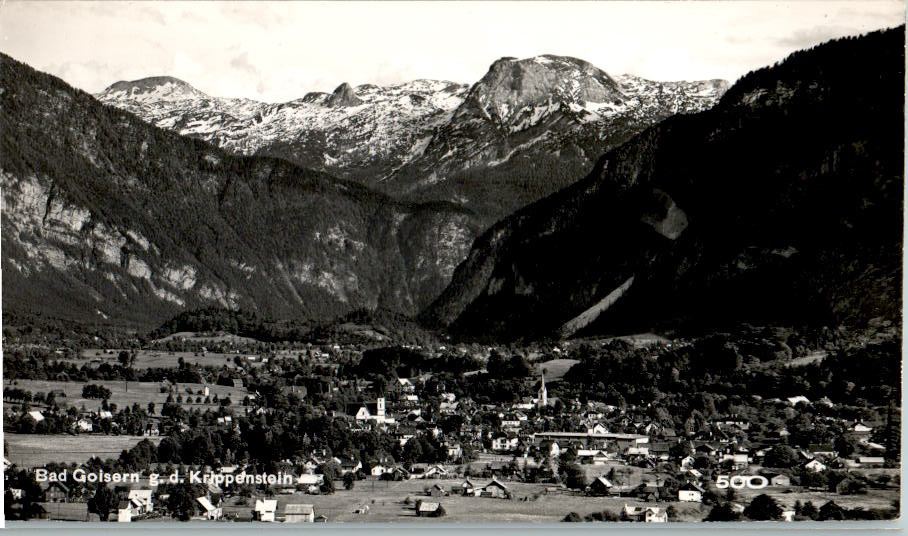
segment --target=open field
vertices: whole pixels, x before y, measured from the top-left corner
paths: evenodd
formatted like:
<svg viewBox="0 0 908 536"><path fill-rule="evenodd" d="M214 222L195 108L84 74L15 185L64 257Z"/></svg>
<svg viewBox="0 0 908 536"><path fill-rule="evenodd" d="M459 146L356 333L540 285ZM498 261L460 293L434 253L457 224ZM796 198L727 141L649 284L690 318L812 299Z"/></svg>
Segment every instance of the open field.
<svg viewBox="0 0 908 536"><path fill-rule="evenodd" d="M545 493L546 484L505 483L514 494L513 500L454 496L433 498L425 496L423 488L438 483L446 489L461 484L462 479L414 480L397 482L359 481L351 491L344 490L339 481L334 495L301 495L277 496L280 513L286 503L314 504L316 515L325 515L329 522L417 522L434 523L523 522L559 522L571 511L585 514L610 509L617 514L625 504L643 504L635 499L590 497L563 492ZM408 497L441 503L448 514L442 518L417 518L412 507L402 503ZM224 515L235 513L241 518L249 518L254 500L247 506L233 506L235 499L225 500ZM663 507L674 504L682 515L696 519L705 514L700 512L700 505L682 503L663 503ZM369 512L355 515L354 510L363 505L369 505ZM489 479L470 479L477 485L486 485Z"/></svg>
<svg viewBox="0 0 908 536"><path fill-rule="evenodd" d="M247 354L225 353L206 353L150 350L137 350L133 367L137 369L158 368L177 368L181 357L187 364L204 366L236 368L234 360L237 356L243 357L245 363L255 366L261 365L261 361L251 361L245 358ZM87 364L97 366L103 363L111 365L119 365L118 358L119 350L101 349L88 349L80 351L80 359L63 359L59 361L72 362L79 366Z"/></svg>
<svg viewBox="0 0 908 536"><path fill-rule="evenodd" d="M398 482L370 481L357 481L352 491L343 490L341 482L336 483L337 491L332 495L278 495L279 514L287 503L314 504L316 515L325 515L329 522L419 522L425 523L534 522L559 522L570 512L576 512L582 516L607 509L618 515L624 505L640 505L647 504L634 498L620 497L590 497L566 491L546 492L547 484L532 484L505 482L514 495L514 500L459 496L426 497L422 489L439 482L446 490L461 483L462 479L440 480L414 480ZM846 508L888 508L892 500L898 498L898 489L872 490L866 495L845 496L822 492L789 492L775 487L762 490L745 490L738 494L738 501L745 505L758 493L768 493L787 509L793 507L795 500L812 501L818 507L830 500ZM678 521L701 521L708 513L711 506L674 501L661 501L652 505L664 508L674 506L679 512ZM441 503L447 514L444 518L417 518L411 505L403 504L408 496L412 502L419 499ZM236 514L239 519L249 519L254 499L250 500L248 505L235 505L236 497L225 500L224 512L228 515ZM489 479L470 478L473 483L482 487ZM365 505L370 508L366 514L355 514L354 510Z"/></svg>
<svg viewBox="0 0 908 536"><path fill-rule="evenodd" d="M211 343L255 344L259 342L255 339L228 333L221 333L217 335L204 335L194 332L177 332L151 342L156 343L165 343L174 340L178 341L182 339L188 342Z"/></svg>
<svg viewBox="0 0 908 536"><path fill-rule="evenodd" d="M559 381L570 368L580 361L573 359L555 359L545 362L536 364L534 368L537 374L541 374L544 368L545 370L546 381Z"/></svg>
<svg viewBox="0 0 908 536"><path fill-rule="evenodd" d="M82 388L87 383L101 384L113 393L109 401L121 408L138 403L142 408L146 408L149 402L155 402L158 412L166 401L168 394L161 392L161 382L90 381L86 383L37 380L14 380L13 386L30 391L46 393L52 390L61 390L66 394L66 398L57 397L57 403L61 406L73 406L80 409L83 405L89 410L95 410L101 407L101 400L82 398ZM233 407L242 411L242 401L247 392L245 388L230 387L208 384L211 395L217 394L219 400L229 396ZM195 383L181 383L176 385L175 393L180 394L185 398L189 396L186 389L192 389L194 394L203 389L204 385ZM184 408L216 409L218 404L183 403ZM192 394L193 401L199 395ZM10 386L10 382L3 385Z"/></svg>
<svg viewBox="0 0 908 536"><path fill-rule="evenodd" d="M663 344L670 343L671 340L663 336L657 334L646 332L648 333L643 333L613 337L602 339L602 342L609 342L615 340L621 340L637 347L643 347L658 344Z"/></svg>
<svg viewBox="0 0 908 536"><path fill-rule="evenodd" d="M123 450L132 448L146 437L138 436L92 435L91 434L71 435L52 435L4 433L4 441L8 444L9 450L3 454L13 463L23 467L40 466L51 462L66 463L83 463L93 456L97 456L103 459L118 457ZM160 442L161 437L150 437L149 440L156 444Z"/></svg>

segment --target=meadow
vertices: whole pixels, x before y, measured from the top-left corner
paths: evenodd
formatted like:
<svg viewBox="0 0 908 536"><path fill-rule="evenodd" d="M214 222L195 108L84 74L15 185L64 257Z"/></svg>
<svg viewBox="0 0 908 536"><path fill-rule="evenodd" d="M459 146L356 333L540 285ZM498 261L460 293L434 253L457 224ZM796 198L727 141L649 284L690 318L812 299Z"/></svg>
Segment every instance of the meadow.
<svg viewBox="0 0 908 536"><path fill-rule="evenodd" d="M156 415L167 399L169 393L161 392L162 384L158 382L138 382L93 380L89 382L70 382L20 379L5 384L35 393L40 392L45 394L53 390L63 391L66 397L57 397L57 403L61 406L72 406L81 409L83 405L87 410L97 410L101 408L102 400L82 398L82 387L88 383L101 385L110 390L112 394L108 402L116 404L119 409L138 403L144 410L151 401L156 405ZM183 407L187 409L217 409L219 403L194 403L197 395L206 385L195 383L175 384L174 397L179 394L186 398L190 396L186 390L192 390L192 403L184 401ZM241 388L207 384L211 396L217 394L219 400L229 396L234 408L242 406L242 402L247 393L246 388Z"/></svg>
<svg viewBox="0 0 908 536"><path fill-rule="evenodd" d="M93 456L97 456L102 459L118 457L123 450L128 450L146 438L141 436L97 435L84 434L76 435L66 435L62 434L50 435L5 433L4 440L8 447L3 455L13 463L21 467L36 467L51 463L83 463ZM161 437L150 437L149 440L156 444L160 443Z"/></svg>

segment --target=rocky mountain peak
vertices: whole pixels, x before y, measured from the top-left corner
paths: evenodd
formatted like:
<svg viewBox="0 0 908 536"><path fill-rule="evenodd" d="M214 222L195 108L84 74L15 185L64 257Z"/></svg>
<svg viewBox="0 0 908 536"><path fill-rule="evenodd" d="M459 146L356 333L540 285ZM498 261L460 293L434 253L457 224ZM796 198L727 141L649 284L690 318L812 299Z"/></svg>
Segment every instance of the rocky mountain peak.
<svg viewBox="0 0 908 536"><path fill-rule="evenodd" d="M357 96L353 88L347 83L345 82L338 86L328 100L327 105L330 107L353 106L361 104L363 103Z"/></svg>
<svg viewBox="0 0 908 536"><path fill-rule="evenodd" d="M156 76L130 81L119 81L111 85L102 92L98 97L111 99L120 98L126 98L134 100L177 100L197 98L203 98L207 96L186 82L177 78L169 76Z"/></svg>
<svg viewBox="0 0 908 536"><path fill-rule="evenodd" d="M588 102L603 103L620 101L623 95L619 84L604 71L585 61L570 57L551 55L543 55L525 59L505 57L494 62L485 76L472 87L470 96L474 103L490 115L503 120L527 106L542 104L557 99L566 103L583 103Z"/></svg>

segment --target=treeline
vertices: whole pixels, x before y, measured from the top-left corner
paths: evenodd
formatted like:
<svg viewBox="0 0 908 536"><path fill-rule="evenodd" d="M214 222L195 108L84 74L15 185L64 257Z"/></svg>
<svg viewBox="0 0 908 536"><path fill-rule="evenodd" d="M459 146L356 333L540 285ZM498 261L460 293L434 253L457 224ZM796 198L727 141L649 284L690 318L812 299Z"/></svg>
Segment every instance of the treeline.
<svg viewBox="0 0 908 536"><path fill-rule="evenodd" d="M182 312L148 334L148 338L153 340L163 338L176 332L223 332L268 342L304 340L312 328L313 322L301 320L288 320L279 322L262 318L254 311L211 306Z"/></svg>
<svg viewBox="0 0 908 536"><path fill-rule="evenodd" d="M626 343L616 341L600 349L587 344L571 355L581 361L565 374L563 385L567 392L585 398L600 398L611 404L645 404L669 394L704 393L733 397L744 394L783 399L801 394L815 401L825 397L840 403L851 401L853 405L885 406L900 399L901 338L834 352L819 363L790 369L779 367L785 361L766 367L759 366L760 362L777 358L783 350L772 341L758 351L752 343L739 347L732 336L711 336L696 341L688 346L661 351L656 355L649 349L635 349Z"/></svg>

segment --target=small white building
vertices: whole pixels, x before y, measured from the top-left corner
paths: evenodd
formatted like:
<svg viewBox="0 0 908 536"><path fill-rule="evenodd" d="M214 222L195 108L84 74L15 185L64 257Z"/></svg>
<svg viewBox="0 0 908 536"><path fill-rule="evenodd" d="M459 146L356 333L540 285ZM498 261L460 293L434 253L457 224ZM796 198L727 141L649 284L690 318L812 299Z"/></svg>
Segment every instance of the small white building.
<svg viewBox="0 0 908 536"><path fill-rule="evenodd" d="M254 511L256 519L263 522L275 522L275 518L277 507L277 500L272 499L260 500L256 500Z"/></svg>
<svg viewBox="0 0 908 536"><path fill-rule="evenodd" d="M153 512L153 508L152 489L134 489L129 491L127 499L134 504L134 514L148 514Z"/></svg>
<svg viewBox="0 0 908 536"><path fill-rule="evenodd" d="M210 501L208 497L203 496L195 499L201 505L204 512L204 516L206 520L218 520L223 516L223 512L220 503L216 506Z"/></svg>
<svg viewBox="0 0 908 536"><path fill-rule="evenodd" d="M695 502L699 503L702 502L702 497L705 490L695 482L688 482L678 489L678 500L682 502Z"/></svg>

